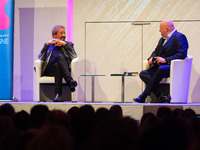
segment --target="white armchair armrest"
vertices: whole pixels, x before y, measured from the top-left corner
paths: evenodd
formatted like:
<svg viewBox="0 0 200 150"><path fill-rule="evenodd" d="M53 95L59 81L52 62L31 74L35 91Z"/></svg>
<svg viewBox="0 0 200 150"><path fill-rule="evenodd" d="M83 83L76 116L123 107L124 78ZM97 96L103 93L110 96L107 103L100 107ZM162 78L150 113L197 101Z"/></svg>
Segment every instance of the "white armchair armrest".
<svg viewBox="0 0 200 150"><path fill-rule="evenodd" d="M42 65L43 61L38 59L38 60L35 61L36 77L39 78L40 78L42 74Z"/></svg>
<svg viewBox="0 0 200 150"><path fill-rule="evenodd" d="M172 98L172 103L187 103L189 89L190 79L191 70L193 57L189 55L184 59L179 59L173 60L171 61L170 72L170 76L171 77L162 79L160 83L165 84L170 84L170 94ZM145 70L149 68L148 61L144 60L146 61L143 61L143 69Z"/></svg>
<svg viewBox="0 0 200 150"><path fill-rule="evenodd" d="M72 79L74 77L75 65L77 61L78 63L78 59L80 58L76 57L78 58L73 59L71 63L71 73Z"/></svg>

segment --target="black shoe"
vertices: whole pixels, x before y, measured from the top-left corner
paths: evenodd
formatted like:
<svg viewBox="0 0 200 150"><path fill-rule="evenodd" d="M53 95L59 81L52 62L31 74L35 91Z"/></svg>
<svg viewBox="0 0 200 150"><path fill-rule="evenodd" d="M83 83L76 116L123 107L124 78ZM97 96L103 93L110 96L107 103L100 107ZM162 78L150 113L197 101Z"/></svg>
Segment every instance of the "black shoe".
<svg viewBox="0 0 200 150"><path fill-rule="evenodd" d="M160 96L155 100L151 101L151 103L170 103L171 99L171 96L167 93L163 94L160 95L162 96Z"/></svg>
<svg viewBox="0 0 200 150"><path fill-rule="evenodd" d="M56 94L56 96L53 101L54 102L64 102L62 100L62 96L58 94Z"/></svg>
<svg viewBox="0 0 200 150"><path fill-rule="evenodd" d="M69 84L70 88L71 89L75 88L77 86L77 82L75 80L71 80Z"/></svg>
<svg viewBox="0 0 200 150"><path fill-rule="evenodd" d="M136 102L141 103L145 103L145 97L141 95L137 98L132 99Z"/></svg>
<svg viewBox="0 0 200 150"><path fill-rule="evenodd" d="M75 88L70 88L71 93L72 92L75 92Z"/></svg>
<svg viewBox="0 0 200 150"><path fill-rule="evenodd" d="M71 80L69 83L70 90L71 92L75 92L75 87L77 86L77 82L75 80Z"/></svg>

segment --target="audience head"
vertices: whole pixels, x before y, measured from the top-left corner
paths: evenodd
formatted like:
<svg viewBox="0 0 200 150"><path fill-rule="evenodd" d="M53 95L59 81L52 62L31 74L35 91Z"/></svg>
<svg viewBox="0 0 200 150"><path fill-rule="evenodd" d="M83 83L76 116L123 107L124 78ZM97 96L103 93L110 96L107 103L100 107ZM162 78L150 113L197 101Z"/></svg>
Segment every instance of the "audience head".
<svg viewBox="0 0 200 150"><path fill-rule="evenodd" d="M70 117L71 122L71 126L72 130L71 132L74 132L74 127L75 129L78 122L78 121L77 117L78 119L79 107L75 106L74 106L70 108L67 113Z"/></svg>
<svg viewBox="0 0 200 150"><path fill-rule="evenodd" d="M149 113L145 113L142 117L140 123L140 127L142 125L144 121L150 117L155 116L152 112L147 112Z"/></svg>
<svg viewBox="0 0 200 150"><path fill-rule="evenodd" d="M105 119L109 117L109 110L105 108L98 108L95 113L95 120L96 124L102 124L105 120Z"/></svg>
<svg viewBox="0 0 200 150"><path fill-rule="evenodd" d="M67 113L71 116L72 116L76 115L79 110L79 107L75 106L74 106L70 108Z"/></svg>
<svg viewBox="0 0 200 150"><path fill-rule="evenodd" d="M71 128L71 124L70 117L67 113L61 110L53 110L49 112L46 116L44 123L46 125L60 125L64 127L69 130Z"/></svg>
<svg viewBox="0 0 200 150"><path fill-rule="evenodd" d="M140 126L140 134L143 135L144 134L159 124L161 120L158 116L152 115L154 116L150 116L144 120L142 124Z"/></svg>
<svg viewBox="0 0 200 150"><path fill-rule="evenodd" d="M101 132L102 124L110 118L110 114L108 109L106 108L98 108L95 113L95 131L97 132Z"/></svg>
<svg viewBox="0 0 200 150"><path fill-rule="evenodd" d="M14 108L11 104L7 103L3 104L0 106L0 116L9 116L9 117L15 113L15 109Z"/></svg>
<svg viewBox="0 0 200 150"><path fill-rule="evenodd" d="M196 117L197 114L196 113L193 109L188 108L183 111L185 112L192 115L192 116Z"/></svg>
<svg viewBox="0 0 200 150"><path fill-rule="evenodd" d="M16 128L23 131L27 131L30 127L30 120L29 116L30 116L26 111L22 110L23 111L17 112L11 116L11 118Z"/></svg>
<svg viewBox="0 0 200 150"><path fill-rule="evenodd" d="M123 114L122 109L120 105L112 105L110 109L110 113L111 117L122 118L123 116Z"/></svg>
<svg viewBox="0 0 200 150"><path fill-rule="evenodd" d="M188 123L190 126L191 127L187 127L191 129L191 136L192 134L195 139L199 141L200 139L200 121L198 117L197 119L196 113L195 113L191 110L187 110L185 111L178 116L176 117L179 119L181 119Z"/></svg>
<svg viewBox="0 0 200 150"><path fill-rule="evenodd" d="M30 121L33 128L39 129L43 124L46 116L49 111L48 107L45 105L36 105L32 107L30 113Z"/></svg>
<svg viewBox="0 0 200 150"><path fill-rule="evenodd" d="M5 116L0 116L0 143L4 140L2 139L6 139L4 138L9 135L9 133L13 131L14 129L14 125L11 119L9 118L11 117Z"/></svg>
<svg viewBox="0 0 200 150"><path fill-rule="evenodd" d="M129 117L125 117L120 119L114 118L110 119L105 122L102 128L101 132L99 132L91 139L95 141L88 143L90 144L92 143L91 147L89 147L89 149L104 150L109 150L113 149L115 150L130 149L134 150L137 146L138 138L139 134L139 130L138 126L137 121Z"/></svg>
<svg viewBox="0 0 200 150"><path fill-rule="evenodd" d="M78 130L82 130L80 132L84 133L85 135L90 134L91 134L92 131L93 133L94 125L95 117L95 113L94 108L90 105L83 105L85 106L81 106L78 113L78 125L77 123L78 127Z"/></svg>
<svg viewBox="0 0 200 150"><path fill-rule="evenodd" d="M174 118L178 118L176 117L178 116L184 112L184 110L179 108L177 108L173 110L171 115L173 119Z"/></svg>
<svg viewBox="0 0 200 150"><path fill-rule="evenodd" d="M157 111L157 116L162 119L164 119L172 116L171 115L172 112L170 108L165 106L161 106L163 107L159 107L159 109Z"/></svg>
<svg viewBox="0 0 200 150"><path fill-rule="evenodd" d="M16 128L11 119L11 117L3 116L1 116L0 119L0 149L3 150L25 150L25 148L28 140L29 141L31 139L32 135L28 134L29 133L24 130L23 130ZM24 119L19 119L20 121Z"/></svg>
<svg viewBox="0 0 200 150"><path fill-rule="evenodd" d="M30 143L28 143L27 150L72 150L72 140L66 129L62 126L58 124L59 125L46 125L39 129L40 130L33 140L30 141Z"/></svg>
<svg viewBox="0 0 200 150"><path fill-rule="evenodd" d="M181 119L175 118L168 118L161 121L161 122L149 130L149 131L142 135L142 136L139 143L139 150L153 149L154 150L186 150L186 148L190 145L191 139L190 130L190 126L188 123Z"/></svg>
<svg viewBox="0 0 200 150"><path fill-rule="evenodd" d="M73 133L74 143L75 149L82 149L83 146L81 145L84 143L91 137L94 132L95 120L95 112L93 107L91 106L93 105L84 105L79 108L79 110L74 115L71 119L72 119L73 128L72 135Z"/></svg>

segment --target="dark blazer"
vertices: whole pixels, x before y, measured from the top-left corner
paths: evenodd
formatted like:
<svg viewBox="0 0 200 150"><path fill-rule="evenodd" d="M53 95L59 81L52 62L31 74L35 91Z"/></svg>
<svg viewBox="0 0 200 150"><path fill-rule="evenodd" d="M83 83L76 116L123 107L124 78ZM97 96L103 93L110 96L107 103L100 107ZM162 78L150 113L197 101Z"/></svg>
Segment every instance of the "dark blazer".
<svg viewBox="0 0 200 150"><path fill-rule="evenodd" d="M44 61L42 65L42 74L43 74L50 59L53 49L55 49L55 48L54 44L46 45L46 43L45 43L43 48L38 56L39 59ZM70 65L71 61L75 58L77 58L77 55L74 49L74 44L71 42L66 41L65 40L66 44L65 46L62 46L62 49L64 54L67 59L68 57L69 63L69 67L71 67Z"/></svg>
<svg viewBox="0 0 200 150"><path fill-rule="evenodd" d="M186 36L183 34L177 31L175 31L165 44L162 46L163 37L161 37L159 41L157 46L148 59L158 56L162 57L166 59L170 62L175 59L185 59L186 55L187 57L187 52L189 45L188 47L188 42Z"/></svg>

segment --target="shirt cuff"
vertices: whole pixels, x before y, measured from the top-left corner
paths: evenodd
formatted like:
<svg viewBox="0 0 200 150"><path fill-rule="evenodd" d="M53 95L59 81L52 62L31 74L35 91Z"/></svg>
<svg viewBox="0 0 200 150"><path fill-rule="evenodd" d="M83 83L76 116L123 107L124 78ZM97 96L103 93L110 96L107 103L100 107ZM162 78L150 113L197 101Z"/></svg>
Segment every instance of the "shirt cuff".
<svg viewBox="0 0 200 150"><path fill-rule="evenodd" d="M166 64L170 64L170 63L169 59L165 58Z"/></svg>

